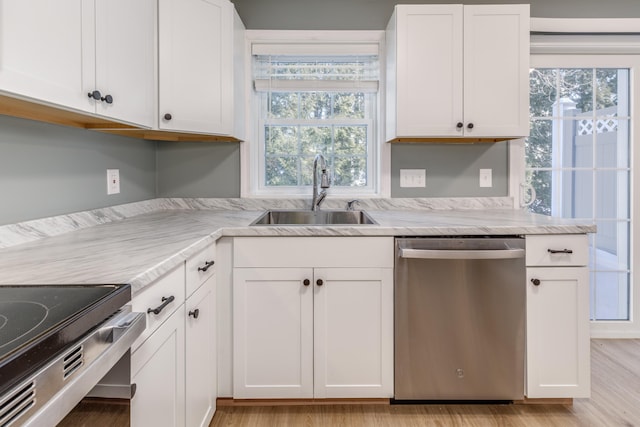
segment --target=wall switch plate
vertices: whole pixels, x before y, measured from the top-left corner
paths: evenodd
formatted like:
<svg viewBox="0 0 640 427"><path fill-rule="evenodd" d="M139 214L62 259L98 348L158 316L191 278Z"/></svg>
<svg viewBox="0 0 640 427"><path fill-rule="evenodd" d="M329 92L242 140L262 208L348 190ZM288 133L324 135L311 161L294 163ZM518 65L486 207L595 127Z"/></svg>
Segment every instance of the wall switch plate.
<svg viewBox="0 0 640 427"><path fill-rule="evenodd" d="M120 192L120 182L119 169L107 169L107 195L117 194L121 193Z"/></svg>
<svg viewBox="0 0 640 427"><path fill-rule="evenodd" d="M480 169L479 176L479 186L482 187L492 187L492 169Z"/></svg>
<svg viewBox="0 0 640 427"><path fill-rule="evenodd" d="M411 188L422 187L426 187L426 169L400 169L400 187L407 187Z"/></svg>

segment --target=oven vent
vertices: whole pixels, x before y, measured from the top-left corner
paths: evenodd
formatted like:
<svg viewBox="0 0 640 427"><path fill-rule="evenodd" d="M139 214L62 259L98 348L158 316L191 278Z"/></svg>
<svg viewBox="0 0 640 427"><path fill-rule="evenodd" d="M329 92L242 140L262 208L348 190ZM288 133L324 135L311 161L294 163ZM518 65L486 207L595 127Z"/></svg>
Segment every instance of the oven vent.
<svg viewBox="0 0 640 427"><path fill-rule="evenodd" d="M81 367L83 366L84 362L84 349L82 345L75 348L64 357L63 362L63 377L65 380Z"/></svg>
<svg viewBox="0 0 640 427"><path fill-rule="evenodd" d="M7 427L11 425L16 421L35 404L35 381L31 381L22 387L11 392L0 401L0 427Z"/></svg>

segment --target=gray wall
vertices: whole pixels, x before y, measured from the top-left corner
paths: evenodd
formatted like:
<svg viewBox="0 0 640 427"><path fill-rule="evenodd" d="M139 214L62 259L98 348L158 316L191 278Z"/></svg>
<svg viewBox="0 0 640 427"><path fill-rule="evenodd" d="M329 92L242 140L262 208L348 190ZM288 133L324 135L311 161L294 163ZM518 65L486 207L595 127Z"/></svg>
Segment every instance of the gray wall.
<svg viewBox="0 0 640 427"><path fill-rule="evenodd" d="M472 0L296 0L232 0L247 29L312 30L380 30L384 29L396 3L401 4L508 4L531 3L531 17L579 18L629 18L640 17L640 0Z"/></svg>
<svg viewBox="0 0 640 427"><path fill-rule="evenodd" d="M508 196L508 146L506 142L487 144L392 144L391 185L391 197L469 197ZM426 169L426 188L400 188L399 183L400 169ZM492 187L479 187L479 169L492 169Z"/></svg>
<svg viewBox="0 0 640 427"><path fill-rule="evenodd" d="M184 143L159 142L157 149L157 197L214 197L227 198L240 197L240 145L236 143L208 143L204 142Z"/></svg>
<svg viewBox="0 0 640 427"><path fill-rule="evenodd" d="M0 115L0 225L154 198L155 194L155 142L103 134L85 130L47 124ZM120 169L121 194L107 196L106 191L106 170L108 169Z"/></svg>

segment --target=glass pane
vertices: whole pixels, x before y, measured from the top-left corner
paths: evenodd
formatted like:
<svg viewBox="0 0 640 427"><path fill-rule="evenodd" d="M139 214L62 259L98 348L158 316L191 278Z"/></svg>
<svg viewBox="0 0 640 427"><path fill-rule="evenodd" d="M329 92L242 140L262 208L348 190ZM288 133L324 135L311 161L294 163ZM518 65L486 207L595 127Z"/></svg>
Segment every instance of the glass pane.
<svg viewBox="0 0 640 427"><path fill-rule="evenodd" d="M629 275L625 272L606 272L596 271L595 274L595 320L629 320Z"/></svg>
<svg viewBox="0 0 640 427"><path fill-rule="evenodd" d="M599 131L596 135L596 167L603 168L627 168L629 165L629 120L623 120L605 119L603 120L598 120L596 127Z"/></svg>
<svg viewBox="0 0 640 427"><path fill-rule="evenodd" d="M560 98L567 98L575 103L578 110L583 113L592 111L593 107L593 69L559 69L560 77Z"/></svg>
<svg viewBox="0 0 640 427"><path fill-rule="evenodd" d="M294 154L298 152L298 148L297 128L288 126L265 126L265 150L267 155L276 154Z"/></svg>
<svg viewBox="0 0 640 427"><path fill-rule="evenodd" d="M588 171L564 171L561 175L562 179L558 189L559 193L555 195L554 200L558 200L558 204L562 207L557 216L568 218L585 218L589 219L593 218L593 171Z"/></svg>
<svg viewBox="0 0 640 427"><path fill-rule="evenodd" d="M563 139L558 146L561 149L562 167L589 168L593 168L594 164L593 159L593 145L594 141L593 130L593 120L589 119L581 120L567 120L557 121L559 124L558 130Z"/></svg>
<svg viewBox="0 0 640 427"><path fill-rule="evenodd" d="M547 117L553 115L553 105L555 104L557 97L556 84L557 86L557 70L553 69L532 69L529 76L530 84L530 115L533 117Z"/></svg>
<svg viewBox="0 0 640 427"><path fill-rule="evenodd" d="M269 113L268 117L273 118L297 118L298 116L299 97L298 93L283 93L271 92L269 99Z"/></svg>
<svg viewBox="0 0 640 427"><path fill-rule="evenodd" d="M595 270L619 270L626 271L628 267L630 246L629 225L629 221L609 221L602 220L595 222L598 229L593 241Z"/></svg>
<svg viewBox="0 0 640 427"><path fill-rule="evenodd" d="M334 97L333 118L365 118L365 97L364 93L336 93Z"/></svg>
<svg viewBox="0 0 640 427"><path fill-rule="evenodd" d="M329 93L321 92L306 92L300 94L300 118L305 119L328 119L331 115L331 97Z"/></svg>
<svg viewBox="0 0 640 427"><path fill-rule="evenodd" d="M300 167L301 176L301 180L300 185L311 186L313 182L313 163L315 156L310 157L302 157L300 160L301 169Z"/></svg>
<svg viewBox="0 0 640 427"><path fill-rule="evenodd" d="M293 186L298 185L297 174L297 158L293 157L267 157L265 160L265 181L267 186Z"/></svg>
<svg viewBox="0 0 640 427"><path fill-rule="evenodd" d="M366 186L366 158L352 157L350 158L335 158L335 166L333 169L333 181L332 185L339 186Z"/></svg>
<svg viewBox="0 0 640 427"><path fill-rule="evenodd" d="M530 182L536 192L536 200L528 207L531 212L547 215L551 215L551 195L552 175L550 171L529 171L527 174L527 182Z"/></svg>
<svg viewBox="0 0 640 427"><path fill-rule="evenodd" d="M335 150L335 154L351 154L366 155L367 149L367 137L366 126L334 126Z"/></svg>
<svg viewBox="0 0 640 427"><path fill-rule="evenodd" d="M590 271L589 277L590 297L590 312L589 316L590 320L595 320L596 318L596 309L595 305L596 297L595 274L593 271Z"/></svg>
<svg viewBox="0 0 640 427"><path fill-rule="evenodd" d="M597 108L596 113L599 116L627 116L629 111L628 98L628 92L629 70L625 69L598 69L596 72L596 104ZM624 101L619 104L621 96ZM623 93L618 92L623 90Z"/></svg>
<svg viewBox="0 0 640 427"><path fill-rule="evenodd" d="M301 153L304 155L312 155L314 156L319 153L326 155L331 151L332 142L331 127L325 126L326 127L314 126L300 126Z"/></svg>
<svg viewBox="0 0 640 427"><path fill-rule="evenodd" d="M532 120L531 125L530 135L525 141L526 165L529 168L552 167L552 120Z"/></svg>
<svg viewBox="0 0 640 427"><path fill-rule="evenodd" d="M629 219L629 171L599 171L595 172L596 218L606 218Z"/></svg>

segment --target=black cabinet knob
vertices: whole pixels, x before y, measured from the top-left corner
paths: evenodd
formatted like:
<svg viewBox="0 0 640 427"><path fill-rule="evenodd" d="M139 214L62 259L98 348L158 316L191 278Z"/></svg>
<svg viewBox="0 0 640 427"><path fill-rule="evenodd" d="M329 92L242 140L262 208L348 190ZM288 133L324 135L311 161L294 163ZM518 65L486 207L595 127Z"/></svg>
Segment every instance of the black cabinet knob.
<svg viewBox="0 0 640 427"><path fill-rule="evenodd" d="M323 285L323 281L322 279L318 279L316 282L317 286L321 286Z"/></svg>
<svg viewBox="0 0 640 427"><path fill-rule="evenodd" d="M189 311L188 315L194 317L194 319L197 319L199 315L199 309L196 309L192 311Z"/></svg>
<svg viewBox="0 0 640 427"><path fill-rule="evenodd" d="M168 113L167 112L164 116L164 119L168 121L170 121L172 119L172 115Z"/></svg>
<svg viewBox="0 0 640 427"><path fill-rule="evenodd" d="M93 98L95 100L101 100L101 93L97 90L92 91L94 92L89 92L88 95L89 98Z"/></svg>
<svg viewBox="0 0 640 427"><path fill-rule="evenodd" d="M472 123L468 123L467 127L468 129L472 129L474 128L474 124Z"/></svg>
<svg viewBox="0 0 640 427"><path fill-rule="evenodd" d="M304 279L303 281L303 285L305 286L309 286L310 284L310 280L308 279Z"/></svg>
<svg viewBox="0 0 640 427"><path fill-rule="evenodd" d="M541 283L539 279L535 278L533 279L531 279L531 281L535 286L539 286L540 284Z"/></svg>
<svg viewBox="0 0 640 427"><path fill-rule="evenodd" d="M101 97L100 100L106 102L108 104L112 104L113 102L113 97L110 95L106 95L105 97Z"/></svg>
<svg viewBox="0 0 640 427"><path fill-rule="evenodd" d="M460 129L463 127L463 123L462 122L458 122L456 125L457 128Z"/></svg>

